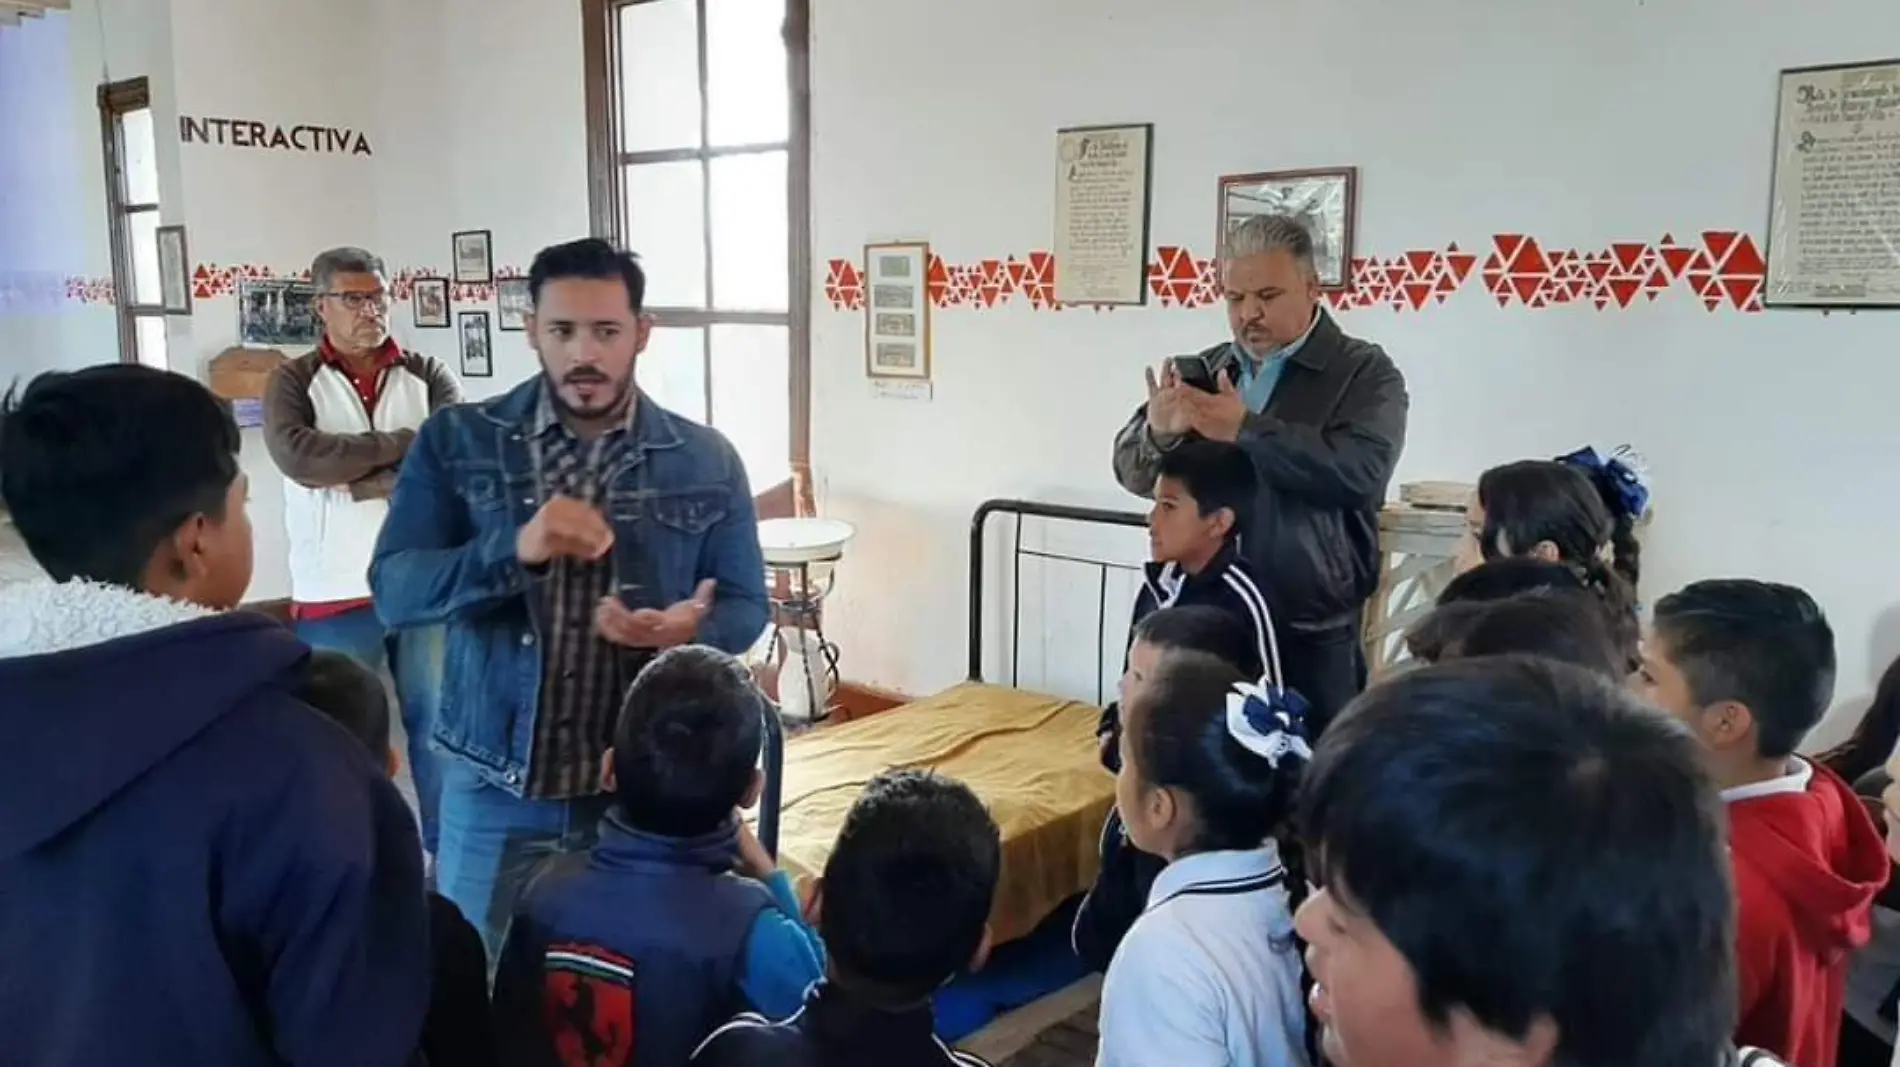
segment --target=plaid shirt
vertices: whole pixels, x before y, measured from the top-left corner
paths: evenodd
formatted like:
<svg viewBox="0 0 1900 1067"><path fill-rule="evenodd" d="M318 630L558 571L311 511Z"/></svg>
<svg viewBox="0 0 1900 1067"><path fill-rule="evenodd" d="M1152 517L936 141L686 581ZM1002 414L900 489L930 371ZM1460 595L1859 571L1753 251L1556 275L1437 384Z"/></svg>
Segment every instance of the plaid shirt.
<svg viewBox="0 0 1900 1067"><path fill-rule="evenodd" d="M650 653L627 649L611 644L595 632L593 618L598 601L617 592L615 561L628 547L617 542L614 551L596 562L561 558L550 561L538 605L543 633L543 675L524 795L539 799L563 799L598 794L602 758L609 747L627 686ZM578 438L559 420L544 388L529 438L543 501L562 494L602 507L609 482L626 455L631 421L590 441Z"/></svg>

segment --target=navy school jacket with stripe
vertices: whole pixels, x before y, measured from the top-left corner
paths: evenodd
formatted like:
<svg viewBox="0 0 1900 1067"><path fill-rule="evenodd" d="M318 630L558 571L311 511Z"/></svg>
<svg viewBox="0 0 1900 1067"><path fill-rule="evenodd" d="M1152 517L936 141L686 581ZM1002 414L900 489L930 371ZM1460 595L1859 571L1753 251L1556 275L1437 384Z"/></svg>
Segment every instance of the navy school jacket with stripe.
<svg viewBox="0 0 1900 1067"><path fill-rule="evenodd" d="M1179 606L1209 606L1231 616L1236 629L1246 634L1246 659L1234 665L1251 678L1271 677L1278 684L1283 678L1275 630L1263 587L1231 541L1199 574L1188 574L1176 563L1151 562L1146 565L1143 584L1134 604L1130 628L1130 645L1136 628L1147 616L1163 608ZM1113 735L1119 732L1119 708L1112 702L1101 717L1097 735ZM1113 745L1105 748L1104 763L1115 763Z"/></svg>

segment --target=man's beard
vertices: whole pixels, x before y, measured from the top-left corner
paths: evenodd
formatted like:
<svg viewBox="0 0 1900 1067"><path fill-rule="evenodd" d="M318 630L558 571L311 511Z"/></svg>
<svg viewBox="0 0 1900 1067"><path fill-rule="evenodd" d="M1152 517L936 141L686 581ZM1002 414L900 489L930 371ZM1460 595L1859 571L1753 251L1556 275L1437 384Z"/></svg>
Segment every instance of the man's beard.
<svg viewBox="0 0 1900 1067"><path fill-rule="evenodd" d="M1242 333L1237 331L1234 335L1234 345L1243 355L1256 364L1263 363L1285 348L1267 338L1257 345L1246 340Z"/></svg>
<svg viewBox="0 0 1900 1067"><path fill-rule="evenodd" d="M614 387L613 393L605 403L585 408L570 403L561 391L560 385L544 367L543 375L548 387L549 396L558 412L578 419L587 420L599 419L625 411L634 389L631 376L617 383L605 375L583 375L577 379L571 371L566 384L589 383L606 383Z"/></svg>
<svg viewBox="0 0 1900 1067"><path fill-rule="evenodd" d="M356 352L373 352L381 348L388 342L390 335L387 325L372 327L352 327L344 329L330 329L326 323L324 327L325 336L336 349ZM337 338L344 338L345 344L339 344Z"/></svg>

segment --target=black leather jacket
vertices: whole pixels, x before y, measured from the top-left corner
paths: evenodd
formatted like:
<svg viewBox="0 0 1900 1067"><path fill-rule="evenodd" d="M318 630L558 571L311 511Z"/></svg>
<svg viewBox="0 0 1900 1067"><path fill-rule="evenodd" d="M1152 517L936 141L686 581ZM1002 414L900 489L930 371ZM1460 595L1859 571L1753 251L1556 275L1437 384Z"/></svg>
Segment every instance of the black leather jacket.
<svg viewBox="0 0 1900 1067"><path fill-rule="evenodd" d="M1379 346L1347 336L1323 308L1305 344L1291 357L1264 411L1247 419L1238 441L1252 456L1262 487L1242 537L1245 556L1264 584L1274 614L1296 630L1314 631L1354 625L1379 578L1378 515L1404 442L1409 400L1402 374ZM1117 480L1132 494L1151 496L1161 451L1147 428L1145 404L1138 408L1115 440L1114 467ZM1238 357L1230 342L1203 352L1218 375Z"/></svg>

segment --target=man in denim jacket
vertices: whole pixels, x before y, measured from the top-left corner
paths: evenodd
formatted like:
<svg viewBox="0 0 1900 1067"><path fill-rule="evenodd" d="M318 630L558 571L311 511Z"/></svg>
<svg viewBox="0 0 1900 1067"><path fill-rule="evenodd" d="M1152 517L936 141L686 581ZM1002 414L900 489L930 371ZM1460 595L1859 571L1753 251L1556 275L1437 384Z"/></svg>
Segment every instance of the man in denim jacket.
<svg viewBox="0 0 1900 1067"><path fill-rule="evenodd" d="M437 885L482 930L493 960L519 892L542 859L591 846L610 798L600 791L600 776L625 691L640 667L659 649L696 642L739 654L755 643L766 623L764 569L751 494L741 460L723 434L664 410L636 389L633 369L653 324L642 308L646 278L636 258L591 238L542 250L531 267L529 335L545 373L490 401L446 408L425 422L400 473L369 571L377 612L389 627L447 626L443 703L433 740L446 755L437 859Z"/></svg>

